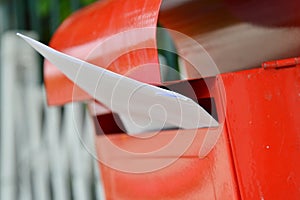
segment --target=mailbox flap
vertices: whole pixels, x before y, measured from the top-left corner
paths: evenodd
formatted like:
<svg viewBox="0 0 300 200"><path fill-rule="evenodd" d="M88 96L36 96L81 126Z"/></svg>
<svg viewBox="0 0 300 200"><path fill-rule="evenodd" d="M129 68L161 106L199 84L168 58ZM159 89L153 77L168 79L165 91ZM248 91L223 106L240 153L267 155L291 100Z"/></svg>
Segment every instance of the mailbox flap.
<svg viewBox="0 0 300 200"><path fill-rule="evenodd" d="M147 83L154 84L161 84L156 44L156 30L158 14L161 0L144 1L114 0L108 1L100 1L80 10L72 15L66 20L62 24L57 30L49 44L52 48L96 65ZM46 60L44 64L44 76L48 103L51 105L58 105L73 101L87 100L91 98L88 94L79 88L57 69L56 67Z"/></svg>

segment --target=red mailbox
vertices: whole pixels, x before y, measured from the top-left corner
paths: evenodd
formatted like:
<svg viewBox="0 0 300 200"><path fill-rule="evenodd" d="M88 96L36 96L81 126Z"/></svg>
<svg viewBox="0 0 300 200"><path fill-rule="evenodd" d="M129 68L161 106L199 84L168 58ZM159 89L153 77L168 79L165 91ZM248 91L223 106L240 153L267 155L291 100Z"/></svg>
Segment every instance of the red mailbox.
<svg viewBox="0 0 300 200"><path fill-rule="evenodd" d="M299 55L300 33L295 29L278 28L266 29L243 23L226 5L229 1L213 1L204 3L199 1L183 3L174 7L163 6L159 19L164 26L187 34L197 42L202 43L222 73L200 76L194 65L204 65L201 55L188 40L172 35L179 53L192 59L194 63L183 61L188 77L185 81L161 82L155 35L161 0L149 1L111 0L96 3L79 11L66 20L56 32L50 44L53 48L116 72L154 85L166 87L188 96L186 88L188 86L192 88L200 105L207 109L222 125L218 128L203 128L196 130L165 130L154 133L144 133L145 138L132 137L123 133L112 113L104 108L91 112L94 118L96 130L95 137L97 152L102 161L99 165L107 199L260 199L298 199L300 195L300 125L300 66L297 58L264 63L261 67L257 66L265 59L278 59L282 57ZM49 104L55 105L62 104L70 101L91 99L86 93L75 86L50 63L45 62L45 80ZM147 33L130 37L133 43L121 39L118 43L110 43L110 37L134 29L148 29ZM171 143L175 139L183 143L191 141L181 154L177 152L178 146L171 146L169 151L155 151ZM220 136L211 152L205 157L199 157L204 143L218 138L220 132ZM100 44L102 51L94 52ZM235 37L246 37L235 42ZM193 132L196 136L190 141L190 136ZM122 152L116 151L111 146L119 148ZM141 170L134 174L132 169ZM282 43L274 41L282 38ZM97 101L95 105L102 107ZM241 30L241 35L235 33ZM295 40L289 40L292 35Z"/></svg>

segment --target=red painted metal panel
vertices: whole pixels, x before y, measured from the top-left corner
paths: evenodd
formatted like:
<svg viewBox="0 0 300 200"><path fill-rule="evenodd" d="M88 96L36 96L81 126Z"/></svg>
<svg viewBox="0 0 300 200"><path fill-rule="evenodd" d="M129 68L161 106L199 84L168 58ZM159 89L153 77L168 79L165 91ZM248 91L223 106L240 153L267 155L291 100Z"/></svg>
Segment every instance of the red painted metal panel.
<svg viewBox="0 0 300 200"><path fill-rule="evenodd" d="M226 123L221 137L213 151L205 159L199 159L198 154L200 147L204 140L207 129L198 129L196 137L189 149L172 165L154 172L142 174L135 174L122 172L101 164L101 168L106 192L108 199L129 199L138 198L147 199L240 199L297 199L300 195L300 178L299 174L300 164L299 156L300 150L300 114L300 67L292 66L299 63L297 59L269 62L264 65L267 69L257 69L225 74L218 76L217 85L210 85L211 91L199 84L195 89L198 97L215 97L220 122L224 121L223 113L226 108ZM98 2L76 13L63 23L54 36L50 44L54 48L119 73L128 75L145 82L159 84L160 80L155 37L155 30L160 0L146 1L111 0ZM49 104L62 104L72 100L82 100L90 97L72 83L53 66L45 62L45 81ZM109 140L116 145L129 151L145 152L164 145L170 138L174 137L177 131L161 131L159 134L148 139L141 139L133 138L124 134L108 135ZM104 135L97 135L96 139L98 155L104 155L108 162L126 166L135 163L164 162L169 159L177 156L174 152L136 159L132 157L122 157L117 159L113 156L104 140ZM141 38L133 37L139 41L134 48L130 42L125 44L123 38L110 41L105 39L122 31L150 27L146 34L138 34ZM180 135L184 141L188 137L190 130L179 130ZM154 65L138 68L136 67L154 62ZM228 19L228 23L236 23L235 20ZM218 87L224 83L225 91ZM194 52L195 56L200 56Z"/></svg>
<svg viewBox="0 0 300 200"><path fill-rule="evenodd" d="M300 123L300 66L295 67L295 65L289 68L273 69L257 69L233 73L223 74L222 76L225 87L227 99L227 116L226 120L231 143L238 181L242 199L299 199L300 195Z"/></svg>
<svg viewBox="0 0 300 200"><path fill-rule="evenodd" d="M283 64L277 65L277 68L257 69L225 74L217 76L217 85L213 84L215 79L207 79L209 93L200 80L189 81L195 90L198 98L205 97L212 95L216 100L217 110L221 123L224 119L222 115L226 108L226 123L221 137L212 152L204 159L198 159L198 151L203 141L204 135L207 130L199 129L196 137L189 149L173 164L156 172L141 174L124 173L100 163L106 192L109 199L155 198L160 199L274 199L297 199L300 195L300 178L299 174L300 164L299 156L300 152L300 114L300 67L296 65L295 59L269 62L269 64L276 63L288 63L288 68ZM110 135L108 139L121 148L136 152L145 152L162 145L177 133L176 131L162 131L159 135L147 140L140 141L125 135ZM98 155L104 154L108 156L105 158L112 162L117 162L121 165L135 165L139 162L163 162L168 158L176 156L176 154L163 154L152 157L144 157L137 160L132 157L115 157L108 149L103 140L103 136L96 136ZM181 130L180 132L183 142L191 130ZM224 88L219 86L224 84Z"/></svg>
<svg viewBox="0 0 300 200"><path fill-rule="evenodd" d="M239 199L239 195L228 136L226 127L221 126L217 129L200 129L196 130L196 135L193 141L182 155L178 154L178 150L191 136L195 130L176 130L160 131L154 136L147 138L137 138L129 136L125 134L112 134L104 135L98 129L96 137L96 147L98 156L102 162L99 164L106 195L108 199L205 199L209 200L213 199L226 200ZM218 114L218 119L221 123L224 122L224 115L223 102L220 95L220 91L222 91L221 80L215 78L211 78L205 81L201 79L189 81L189 84L193 87L198 98L204 98L211 97L215 99L216 107ZM213 150L204 158L199 158L199 151L205 140L206 135L215 132L222 131L221 136ZM128 169L137 168L138 170L147 169L151 166L161 166L170 160L174 160L174 163L156 171L143 173L128 173L117 169ZM167 151L159 151L175 139L179 137L179 142L173 150ZM181 82L168 85L169 88L186 91L184 89L186 83ZM126 154L118 151L111 147L111 143L115 145L126 152L143 153L143 155ZM148 135L144 132L143 137Z"/></svg>
<svg viewBox="0 0 300 200"><path fill-rule="evenodd" d="M227 8L234 16L243 21L246 21L254 24L258 24L264 26L300 26L300 14L298 11L300 4L300 0L288 0L290 1L282 0L265 0L261 1L245 0L224 0L227 6Z"/></svg>
<svg viewBox="0 0 300 200"><path fill-rule="evenodd" d="M237 199L237 189L235 183L230 154L227 136L226 132L223 133L218 143L209 156L203 159L199 159L198 154L199 149L207 130L203 129L198 131L197 136L189 149L176 162L169 166L154 172L149 173L137 174L121 172L110 168L105 165L101 165L101 172L104 183L106 195L109 199L130 199L134 198L141 199L231 199ZM177 131L167 131L162 134L151 141L142 142L140 145L136 139L123 135L109 135L110 140L123 148L129 148L133 151L139 151L148 150L158 145L164 145L164 137L173 137ZM168 159L168 156L177 156L175 155L162 155L155 157L145 157L138 160L133 157L118 157L114 162L120 162L123 166L135 163L164 162ZM99 154L106 153L110 155L109 159L113 160L115 156L108 152L108 148L102 141L104 136L96 136L96 142ZM181 133L183 138L185 134L190 134L186 131Z"/></svg>
<svg viewBox="0 0 300 200"><path fill-rule="evenodd" d="M123 74L144 82L156 84L160 84L160 74L157 55L156 42L156 32L157 18L161 0L141 1L115 0L106 0L97 2L75 13L62 23L54 35L50 43L51 47L68 54L82 59L94 64L118 73ZM46 61L45 64L45 82L49 104L62 104L71 101L83 100L90 98L86 93L77 87L62 74L57 68ZM136 30L131 32L129 30Z"/></svg>
<svg viewBox="0 0 300 200"><path fill-rule="evenodd" d="M122 172L100 164L103 182L105 187L105 191L107 199L205 199L210 200L214 199L225 200L231 200L238 199L238 194L234 176L234 171L232 166L228 140L226 132L224 131L215 148L209 155L203 159L199 159L198 154L200 146L203 141L204 136L207 130L203 129L198 131L197 136L192 144L185 154L180 157L176 162L169 166L154 172L138 174ZM147 141L140 145L138 141L125 135L110 135L109 137L115 144L130 147L132 152L134 147L136 151L140 151L159 145L165 146L163 137L173 137L177 131L166 131L151 141ZM124 165L128 165L132 163L146 164L150 162L159 162L164 163L168 158L167 154L154 157L145 157L138 160L133 157L124 158L120 157L114 161ZM107 152L107 146L101 142L103 136L96 136L96 142L98 154L104 153L111 155L109 159L114 159L114 156ZM182 131L182 137L188 133L188 131ZM168 155L172 157L177 155Z"/></svg>

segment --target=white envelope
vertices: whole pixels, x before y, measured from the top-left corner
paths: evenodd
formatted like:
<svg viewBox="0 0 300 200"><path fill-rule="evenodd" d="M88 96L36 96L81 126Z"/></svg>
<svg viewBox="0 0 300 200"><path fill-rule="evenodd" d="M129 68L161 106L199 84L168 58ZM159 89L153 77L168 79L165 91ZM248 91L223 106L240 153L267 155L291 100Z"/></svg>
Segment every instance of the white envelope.
<svg viewBox="0 0 300 200"><path fill-rule="evenodd" d="M94 98L119 115L125 127L128 134L136 134L149 131L161 130L168 128L173 128L194 129L204 127L213 127L218 126L218 122L198 104L191 99L178 93L140 82L86 62L68 55L64 54L28 37L18 33L17 35L21 37L42 55L65 74L68 78Z"/></svg>

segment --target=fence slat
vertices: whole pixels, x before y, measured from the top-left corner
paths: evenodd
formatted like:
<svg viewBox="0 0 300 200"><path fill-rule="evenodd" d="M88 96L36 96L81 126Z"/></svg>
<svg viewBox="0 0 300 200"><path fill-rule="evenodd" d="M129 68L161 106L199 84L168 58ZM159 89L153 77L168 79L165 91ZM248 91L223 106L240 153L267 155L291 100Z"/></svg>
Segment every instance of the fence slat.
<svg viewBox="0 0 300 200"><path fill-rule="evenodd" d="M93 157L95 153L93 135L93 126L91 118L83 104L78 103L70 104L64 107L63 116L60 107L48 107L45 102L45 93L42 89L39 79L40 73L39 62L36 53L26 44L20 43L19 38L15 36L15 32L9 32L3 35L1 42L1 87L1 119L0 146L0 173L1 177L0 188L0 199L11 200L29 200L33 199L44 200L67 200L72 198L76 200L87 199L95 199L99 200L104 199L104 194L98 172L97 162ZM95 194L91 194L94 190Z"/></svg>
<svg viewBox="0 0 300 200"><path fill-rule="evenodd" d="M13 123L14 119L14 102L15 104L14 92L16 77L15 78L17 61L18 60L14 59L17 44L16 39L9 33L5 33L1 39L1 50L2 48L1 55L1 96L2 99L1 104L1 136L0 144L1 150L1 163L0 161L1 169L0 173L1 175L1 194L0 199L8 199L12 200L16 199L16 176L15 171L16 167L15 152L16 148L15 143L15 127Z"/></svg>
<svg viewBox="0 0 300 200"><path fill-rule="evenodd" d="M59 135L60 131L60 112L59 108L55 107L49 108L45 107L46 112L45 117L46 115L45 128L45 134L47 138L48 147L49 161L50 171L51 175L51 179L53 190L53 195L54 195L53 199L60 200L69 199L69 195L67 191L68 187L67 180L67 175L65 170L66 168L66 161L61 150L59 145L60 141Z"/></svg>

